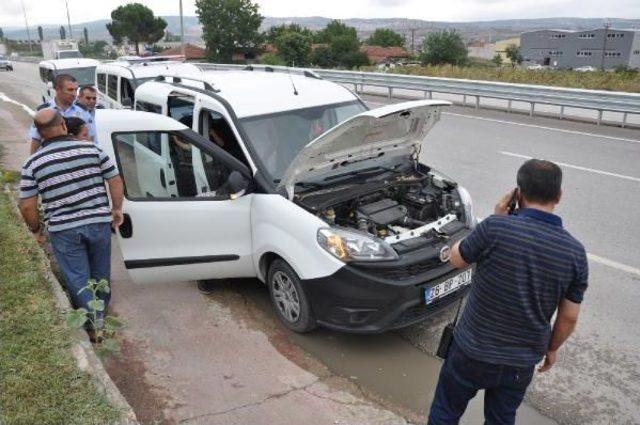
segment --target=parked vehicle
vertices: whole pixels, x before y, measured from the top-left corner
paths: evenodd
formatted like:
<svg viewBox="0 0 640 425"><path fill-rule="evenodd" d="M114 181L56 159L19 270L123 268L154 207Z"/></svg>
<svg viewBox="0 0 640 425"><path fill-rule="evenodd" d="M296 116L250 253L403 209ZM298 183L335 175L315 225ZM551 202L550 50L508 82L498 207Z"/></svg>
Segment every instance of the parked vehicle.
<svg viewBox="0 0 640 425"><path fill-rule="evenodd" d="M53 98L55 94L54 86L55 78L60 74L69 74L75 77L79 86L90 85L94 84L96 68L100 62L94 59L82 58L74 58L70 59L47 60L39 62L39 74L42 84L42 100L45 102Z"/></svg>
<svg viewBox="0 0 640 425"><path fill-rule="evenodd" d="M574 67L574 71L581 72L593 72L598 71L598 69L592 66L583 66L575 68Z"/></svg>
<svg viewBox="0 0 640 425"><path fill-rule="evenodd" d="M343 331L366 333L387 331L417 323L463 296L470 286L472 270L456 270L448 261L451 245L468 234L475 223L471 199L467 191L447 176L418 161L422 142L449 102L429 100L412 101L370 110L359 98L343 86L313 77L244 71L211 71L192 75L164 76L141 85L136 91L136 111L97 110L99 138L108 154L115 158L125 181L124 223L119 230L120 245L126 269L136 283L255 277L267 284L276 313L285 325L296 332L307 332L318 325Z"/></svg>
<svg viewBox="0 0 640 425"><path fill-rule="evenodd" d="M71 40L48 40L41 42L42 50L44 59L51 59L53 60L75 58L83 58L78 48L78 42Z"/></svg>
<svg viewBox="0 0 640 425"><path fill-rule="evenodd" d="M0 55L0 69L4 69L6 71L13 71L13 65L4 55Z"/></svg>
<svg viewBox="0 0 640 425"><path fill-rule="evenodd" d="M183 72L200 72L198 68L193 65L183 63L184 57L180 56L144 57L128 56L114 62L109 62L98 65L95 75L95 85L98 91L98 101L103 107L120 109L133 107L136 88L142 83L153 79L159 75Z"/></svg>

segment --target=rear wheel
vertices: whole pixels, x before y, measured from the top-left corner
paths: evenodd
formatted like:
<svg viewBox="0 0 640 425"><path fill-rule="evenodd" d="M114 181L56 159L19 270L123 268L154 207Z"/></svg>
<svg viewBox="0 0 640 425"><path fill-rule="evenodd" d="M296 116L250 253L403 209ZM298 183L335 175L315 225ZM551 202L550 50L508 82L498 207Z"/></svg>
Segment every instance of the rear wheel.
<svg viewBox="0 0 640 425"><path fill-rule="evenodd" d="M299 333L304 333L313 330L317 325L308 299L301 285L299 278L293 269L283 260L278 259L273 261L269 269L268 276L268 284L271 300L276 312L283 323L290 329Z"/></svg>

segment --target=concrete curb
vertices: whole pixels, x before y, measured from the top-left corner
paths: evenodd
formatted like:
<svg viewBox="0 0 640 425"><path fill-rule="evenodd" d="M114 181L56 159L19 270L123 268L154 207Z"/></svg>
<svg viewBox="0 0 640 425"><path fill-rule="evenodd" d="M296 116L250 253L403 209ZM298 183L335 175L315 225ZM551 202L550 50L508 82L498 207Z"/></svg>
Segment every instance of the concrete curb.
<svg viewBox="0 0 640 425"><path fill-rule="evenodd" d="M122 411L121 420L113 425L140 425L132 408L109 376L93 347L86 332L76 329L71 331L75 342L71 348L71 352L80 370L89 374L93 377L99 389L111 404ZM70 302L60 283L53 272L49 259L44 250L42 249L37 252L43 268L43 273L54 295L57 308L64 315L73 309ZM5 185L4 191L9 195L14 213L19 214L19 209L10 185ZM25 224L24 228L28 231Z"/></svg>

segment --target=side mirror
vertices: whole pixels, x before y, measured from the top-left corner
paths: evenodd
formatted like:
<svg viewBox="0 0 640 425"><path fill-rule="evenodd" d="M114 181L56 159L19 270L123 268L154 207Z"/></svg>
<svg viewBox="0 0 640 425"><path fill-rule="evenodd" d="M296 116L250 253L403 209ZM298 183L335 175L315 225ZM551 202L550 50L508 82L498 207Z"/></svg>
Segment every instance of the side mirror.
<svg viewBox="0 0 640 425"><path fill-rule="evenodd" d="M121 103L124 108L132 109L133 105L132 99L130 98L123 98L121 101Z"/></svg>
<svg viewBox="0 0 640 425"><path fill-rule="evenodd" d="M227 179L227 183L230 196L231 199L237 199L245 194L249 183L245 177L241 173L237 171L232 171Z"/></svg>

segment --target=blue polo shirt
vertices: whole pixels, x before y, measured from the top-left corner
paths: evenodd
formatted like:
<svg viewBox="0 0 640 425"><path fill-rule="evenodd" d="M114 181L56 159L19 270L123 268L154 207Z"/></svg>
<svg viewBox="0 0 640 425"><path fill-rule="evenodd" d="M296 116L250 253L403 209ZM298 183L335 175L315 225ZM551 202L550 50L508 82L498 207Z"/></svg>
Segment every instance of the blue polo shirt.
<svg viewBox="0 0 640 425"><path fill-rule="evenodd" d="M463 351L471 358L488 363L521 367L530 367L540 361L547 351L551 333L550 321L562 298L578 303L582 301L588 282L588 264L584 247L562 227L562 221L559 216L536 209L521 209L517 215L501 216L493 215L484 220L460 243L460 254L467 263L476 263L476 268L468 301L455 330L454 338Z"/></svg>

